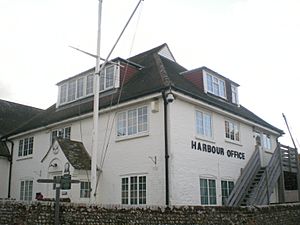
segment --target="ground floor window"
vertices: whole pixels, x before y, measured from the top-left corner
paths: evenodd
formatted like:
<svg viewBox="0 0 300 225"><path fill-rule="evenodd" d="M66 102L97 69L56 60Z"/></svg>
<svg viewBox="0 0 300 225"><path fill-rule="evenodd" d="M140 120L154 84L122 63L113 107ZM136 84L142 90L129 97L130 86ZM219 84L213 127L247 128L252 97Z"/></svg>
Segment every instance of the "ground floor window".
<svg viewBox="0 0 300 225"><path fill-rule="evenodd" d="M122 204L128 204L133 205L142 204L146 204L146 176L132 176L128 177L123 177L121 181L121 200Z"/></svg>
<svg viewBox="0 0 300 225"><path fill-rule="evenodd" d="M32 200L32 196L33 182L32 180L22 180L20 184L20 200L26 201L30 201Z"/></svg>
<svg viewBox="0 0 300 225"><path fill-rule="evenodd" d="M216 195L216 180L212 179L210 179L200 178L200 196L201 204L204 205L215 205L217 204Z"/></svg>
<svg viewBox="0 0 300 225"><path fill-rule="evenodd" d="M91 187L91 183L89 182L80 182L80 198L90 198Z"/></svg>
<svg viewBox="0 0 300 225"><path fill-rule="evenodd" d="M234 182L232 181L221 180L221 185L222 201L222 205L225 205L226 201L228 197L231 193L233 189L234 185Z"/></svg>

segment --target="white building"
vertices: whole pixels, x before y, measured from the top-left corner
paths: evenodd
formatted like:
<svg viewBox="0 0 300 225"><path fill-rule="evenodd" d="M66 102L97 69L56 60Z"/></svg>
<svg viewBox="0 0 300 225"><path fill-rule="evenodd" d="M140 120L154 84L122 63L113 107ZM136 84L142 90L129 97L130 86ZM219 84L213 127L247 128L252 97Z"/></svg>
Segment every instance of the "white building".
<svg viewBox="0 0 300 225"><path fill-rule="evenodd" d="M206 67L188 71L177 63L167 45L160 46L125 60L120 58L113 59L114 64L109 64L100 76L100 98L98 164L97 203L109 204L152 205L223 205L231 192L228 205L253 204L265 204L284 200L282 182L277 182L283 173L277 159L270 160L274 152L281 152L277 140L284 132L271 125L241 105L238 98L238 84ZM80 180L81 184L72 184L71 190L63 190L60 194L74 202L90 202L90 178L93 120L92 116L93 98L93 68L58 83L58 100L55 104L6 137L13 142L13 166L11 180L11 197L22 200L33 200L36 193L41 192L45 198L54 198L54 184L37 183L37 179L59 176L69 171L73 179ZM287 165L293 172L297 172L293 165ZM8 149L12 147L10 143L6 142ZM269 182L267 186L263 186L265 181Z"/></svg>

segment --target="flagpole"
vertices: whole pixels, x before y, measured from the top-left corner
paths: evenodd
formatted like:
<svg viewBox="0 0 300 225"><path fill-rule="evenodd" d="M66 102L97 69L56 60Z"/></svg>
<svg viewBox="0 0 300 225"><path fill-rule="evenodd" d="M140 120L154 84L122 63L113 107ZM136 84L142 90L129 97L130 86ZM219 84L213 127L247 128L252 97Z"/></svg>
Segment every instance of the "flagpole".
<svg viewBox="0 0 300 225"><path fill-rule="evenodd" d="M97 195L96 197L97 175L97 161L99 137L98 132L99 127L98 123L99 115L99 90L100 64L100 54L101 32L101 27L102 5L102 0L98 0L98 23L97 44L97 54L95 71L94 80L94 89L93 120L93 133L92 150L91 171L91 201L92 203L96 203Z"/></svg>

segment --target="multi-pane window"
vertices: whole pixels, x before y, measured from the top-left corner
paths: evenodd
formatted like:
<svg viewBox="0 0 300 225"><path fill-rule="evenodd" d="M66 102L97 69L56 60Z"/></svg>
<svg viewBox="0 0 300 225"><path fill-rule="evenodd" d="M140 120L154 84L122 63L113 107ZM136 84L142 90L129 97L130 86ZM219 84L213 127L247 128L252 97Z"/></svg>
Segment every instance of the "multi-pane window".
<svg viewBox="0 0 300 225"><path fill-rule="evenodd" d="M66 139L70 139L71 133L71 127L64 127L66 128L62 128L55 130L54 129L51 133L51 144L53 144L57 136L58 137Z"/></svg>
<svg viewBox="0 0 300 225"><path fill-rule="evenodd" d="M68 89L68 100L69 102L75 100L76 94L76 80L72 80L69 82Z"/></svg>
<svg viewBox="0 0 300 225"><path fill-rule="evenodd" d="M85 74L59 84L59 94L58 105L64 104L70 102L77 100L93 94L94 74ZM119 87L119 74L120 70L118 65L110 65L106 66L100 76L100 91L105 91L110 89Z"/></svg>
<svg viewBox="0 0 300 225"><path fill-rule="evenodd" d="M216 181L213 179L208 179L200 178L200 200L202 205L215 205L217 204L216 195Z"/></svg>
<svg viewBox="0 0 300 225"><path fill-rule="evenodd" d="M271 148L271 142L270 135L266 134L263 134L262 137L262 145L264 149L266 149L270 150Z"/></svg>
<svg viewBox="0 0 300 225"><path fill-rule="evenodd" d="M110 89L114 87L114 85L116 77L116 72L117 66L115 65L110 65L112 66L108 66L101 72L99 82L100 80L100 91L102 91Z"/></svg>
<svg viewBox="0 0 300 225"><path fill-rule="evenodd" d="M212 136L212 121L211 114L205 113L200 111L196 111L196 130L197 134L203 136L211 138Z"/></svg>
<svg viewBox="0 0 300 225"><path fill-rule="evenodd" d="M240 141L240 137L239 126L238 124L231 121L225 121L225 137L228 139L235 141Z"/></svg>
<svg viewBox="0 0 300 225"><path fill-rule="evenodd" d="M146 106L142 106L144 107L141 107L118 113L117 120L117 136L128 136L137 134L145 132L148 130L148 107Z"/></svg>
<svg viewBox="0 0 300 225"><path fill-rule="evenodd" d="M232 103L238 104L238 88L236 86L232 85L231 86L232 99Z"/></svg>
<svg viewBox="0 0 300 225"><path fill-rule="evenodd" d="M19 140L19 144L18 155L20 157L31 155L33 154L33 148L34 138L32 137L28 137L30 138L27 138Z"/></svg>
<svg viewBox="0 0 300 225"><path fill-rule="evenodd" d="M234 185L234 182L232 181L221 180L221 185L222 201L222 205L225 205L226 201L228 197L231 193L233 189Z"/></svg>
<svg viewBox="0 0 300 225"><path fill-rule="evenodd" d="M219 78L208 73L206 73L206 82L207 88L206 86L207 91L213 94L223 98L226 98L225 83L225 81Z"/></svg>
<svg viewBox="0 0 300 225"><path fill-rule="evenodd" d="M79 98L83 96L84 94L84 77L82 77L78 79L77 82L77 93L76 97Z"/></svg>
<svg viewBox="0 0 300 225"><path fill-rule="evenodd" d="M142 204L146 204L146 176L132 176L130 177L126 177L122 178L121 183L121 200L122 204L128 204L133 205Z"/></svg>
<svg viewBox="0 0 300 225"><path fill-rule="evenodd" d="M33 182L32 180L22 180L20 184L20 200L25 201L30 201L32 200L32 196Z"/></svg>
<svg viewBox="0 0 300 225"><path fill-rule="evenodd" d="M93 93L93 86L94 76L95 75L91 74L89 75L88 75L86 79L87 79L86 82L86 95L94 94Z"/></svg>
<svg viewBox="0 0 300 225"><path fill-rule="evenodd" d="M91 188L91 183L89 182L80 182L80 198L90 198Z"/></svg>

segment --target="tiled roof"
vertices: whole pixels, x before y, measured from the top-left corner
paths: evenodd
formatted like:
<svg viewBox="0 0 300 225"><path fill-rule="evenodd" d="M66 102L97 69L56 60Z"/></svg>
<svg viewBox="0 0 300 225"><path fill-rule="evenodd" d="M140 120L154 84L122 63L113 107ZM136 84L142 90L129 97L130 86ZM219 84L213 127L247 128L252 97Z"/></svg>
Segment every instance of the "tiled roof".
<svg viewBox="0 0 300 225"><path fill-rule="evenodd" d="M244 107L233 104L202 92L191 82L182 76L181 73L188 71L179 64L161 56L157 53L167 44L162 45L137 55L128 59L130 61L142 66L144 67L137 72L132 77L123 87L120 102L124 102L129 100L134 99L154 93L158 93L170 86L179 92L180 92L219 108L225 111L232 113L241 117L259 124L280 133L283 133L283 131L271 125ZM37 116L28 123L14 132L13 134L52 124L66 119L82 115L92 111L93 107L93 101L92 97L90 97L61 107L57 109L55 104ZM101 97L100 104L100 108L104 108L117 103L118 95L120 90L118 89L112 95L108 95L105 97Z"/></svg>
<svg viewBox="0 0 300 225"><path fill-rule="evenodd" d="M8 149L5 143L1 141L0 142L0 156L6 157L10 157L10 154Z"/></svg>
<svg viewBox="0 0 300 225"><path fill-rule="evenodd" d="M22 125L23 124L33 118L34 116L43 111L43 110L28 106L11 102L3 100L0 99L0 137L5 135L11 132Z"/></svg>
<svg viewBox="0 0 300 225"><path fill-rule="evenodd" d="M82 170L90 170L91 168L91 158L85 148L82 142L75 141L66 139L58 138L57 141L59 144L64 154L70 163L75 169Z"/></svg>

